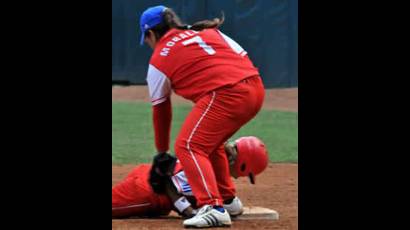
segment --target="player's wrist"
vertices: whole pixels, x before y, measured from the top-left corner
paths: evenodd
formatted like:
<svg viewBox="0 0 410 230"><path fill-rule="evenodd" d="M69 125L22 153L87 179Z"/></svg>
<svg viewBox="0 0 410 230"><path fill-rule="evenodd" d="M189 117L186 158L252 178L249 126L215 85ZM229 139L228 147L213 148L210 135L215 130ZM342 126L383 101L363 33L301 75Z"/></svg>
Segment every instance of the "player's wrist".
<svg viewBox="0 0 410 230"><path fill-rule="evenodd" d="M185 198L187 197L182 196L174 202L174 206L180 213L184 213L187 214L183 211L186 211L190 206L191 208L191 206L190 202Z"/></svg>

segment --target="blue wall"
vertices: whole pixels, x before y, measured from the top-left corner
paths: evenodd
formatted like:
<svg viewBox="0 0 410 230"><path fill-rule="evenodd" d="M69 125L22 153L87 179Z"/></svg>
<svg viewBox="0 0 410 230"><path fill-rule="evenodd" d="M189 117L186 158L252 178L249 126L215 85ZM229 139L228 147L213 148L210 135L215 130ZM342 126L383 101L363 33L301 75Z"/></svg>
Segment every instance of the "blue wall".
<svg viewBox="0 0 410 230"><path fill-rule="evenodd" d="M112 81L124 81L134 84L144 84L150 55L152 51L146 46L140 47L138 43L140 35L138 25L139 15L148 7L161 4L174 9L184 22L191 24L199 20L210 19L219 15L222 10L225 14L225 21L220 29L240 44L246 50L254 63L259 69L266 87L298 87L298 0L227 0L223 1L211 0L169 0L161 1L113 0L112 8Z"/></svg>

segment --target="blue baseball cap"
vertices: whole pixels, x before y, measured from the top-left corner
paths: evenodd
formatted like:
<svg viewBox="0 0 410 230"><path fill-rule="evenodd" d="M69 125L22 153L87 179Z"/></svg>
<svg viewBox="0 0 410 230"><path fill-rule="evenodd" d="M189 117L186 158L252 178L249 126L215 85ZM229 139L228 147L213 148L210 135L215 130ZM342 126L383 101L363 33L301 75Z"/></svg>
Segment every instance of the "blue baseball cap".
<svg viewBox="0 0 410 230"><path fill-rule="evenodd" d="M165 6L159 5L160 6L151 7L145 10L142 14L140 18L140 22L141 36L140 43L141 47L144 43L144 40L146 31L161 23L163 20L162 14L166 8Z"/></svg>

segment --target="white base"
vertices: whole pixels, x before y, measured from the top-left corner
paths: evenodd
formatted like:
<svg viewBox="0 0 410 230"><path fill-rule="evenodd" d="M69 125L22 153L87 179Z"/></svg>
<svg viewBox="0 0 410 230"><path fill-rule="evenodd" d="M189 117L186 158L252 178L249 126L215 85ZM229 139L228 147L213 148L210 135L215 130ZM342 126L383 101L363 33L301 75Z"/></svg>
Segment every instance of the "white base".
<svg viewBox="0 0 410 230"><path fill-rule="evenodd" d="M243 214L237 217L232 218L232 220L277 220L279 219L279 215L277 211L271 209L260 207L252 206L254 207L244 207L244 211Z"/></svg>

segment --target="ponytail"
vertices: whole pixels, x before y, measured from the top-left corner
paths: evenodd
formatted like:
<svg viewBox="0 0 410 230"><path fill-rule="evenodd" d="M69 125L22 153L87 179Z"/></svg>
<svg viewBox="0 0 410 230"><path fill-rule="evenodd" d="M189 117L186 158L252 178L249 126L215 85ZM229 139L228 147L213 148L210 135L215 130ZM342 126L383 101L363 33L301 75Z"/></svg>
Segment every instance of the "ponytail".
<svg viewBox="0 0 410 230"><path fill-rule="evenodd" d="M215 18L212 20L205 20L194 23L190 28L190 29L198 31L209 28L218 28L223 24L224 20L224 14L225 13L221 12L221 18Z"/></svg>
<svg viewBox="0 0 410 230"><path fill-rule="evenodd" d="M180 19L176 13L171 9L170 8L166 8L163 13L163 15L164 21L151 29L154 33L157 39L159 39L169 30L173 28L181 30L191 30L200 31L209 28L218 28L223 24L224 20L224 14L225 13L221 12L221 18L215 18L211 20L205 20L199 21L191 25L186 24L182 23Z"/></svg>

